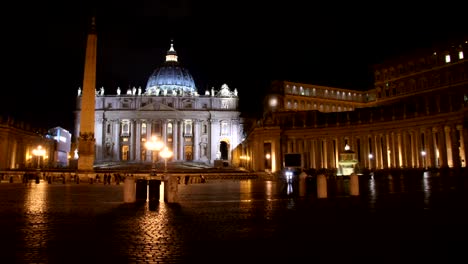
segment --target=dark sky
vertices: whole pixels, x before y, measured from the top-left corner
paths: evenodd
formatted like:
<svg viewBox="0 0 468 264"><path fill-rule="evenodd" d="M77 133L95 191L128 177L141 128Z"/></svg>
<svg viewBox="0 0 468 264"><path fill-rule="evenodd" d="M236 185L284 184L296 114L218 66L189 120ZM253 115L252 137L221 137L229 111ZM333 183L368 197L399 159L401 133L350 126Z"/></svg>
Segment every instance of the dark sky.
<svg viewBox="0 0 468 264"><path fill-rule="evenodd" d="M372 83L370 67L386 58L419 47L427 47L437 40L466 32L466 27L458 8L445 0L443 5L425 2L426 6L408 6L404 3L382 4L349 1L337 2L330 1L326 4L310 1L279 1L275 6L264 1L200 1L178 0L156 1L108 1L98 2L84 0L80 1L66 1L62 4L42 2L18 3L5 10L3 35L6 72L1 107L2 111L37 122L47 127L60 126L72 131L77 88L82 85L86 36L91 14L96 14L98 45L97 87L104 86L106 93L114 94L117 87L145 87L147 79L154 69L163 62L172 38L181 63L192 73L200 93L213 86L217 89L224 83L239 91L241 111L252 112L258 109L263 91L272 80L277 79L360 90L369 89Z"/></svg>

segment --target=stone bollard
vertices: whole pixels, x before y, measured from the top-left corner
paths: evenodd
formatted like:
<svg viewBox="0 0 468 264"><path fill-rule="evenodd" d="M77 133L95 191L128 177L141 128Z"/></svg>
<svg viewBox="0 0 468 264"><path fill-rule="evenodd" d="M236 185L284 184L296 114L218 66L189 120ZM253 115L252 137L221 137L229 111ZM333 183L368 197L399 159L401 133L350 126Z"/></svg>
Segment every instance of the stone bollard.
<svg viewBox="0 0 468 264"><path fill-rule="evenodd" d="M358 175L354 173L353 172L350 176L350 195L355 196L359 195L359 182Z"/></svg>
<svg viewBox="0 0 468 264"><path fill-rule="evenodd" d="M305 172L301 172L299 176L299 196L305 196L306 194L306 182L307 174Z"/></svg>
<svg viewBox="0 0 468 264"><path fill-rule="evenodd" d="M149 202L159 202L160 196L160 190L161 180L151 179L148 181L148 198Z"/></svg>
<svg viewBox="0 0 468 264"><path fill-rule="evenodd" d="M136 202L136 193L135 180L131 177L126 177L124 181L124 189L123 187L124 193L124 202L127 203L132 203Z"/></svg>
<svg viewBox="0 0 468 264"><path fill-rule="evenodd" d="M320 198L327 198L327 180L325 175L323 174L321 174L317 176L317 197Z"/></svg>
<svg viewBox="0 0 468 264"><path fill-rule="evenodd" d="M137 179L136 182L136 201L140 203L145 203L147 199L148 193L148 181L145 179Z"/></svg>
<svg viewBox="0 0 468 264"><path fill-rule="evenodd" d="M178 199L178 181L177 177L168 174L164 175L164 201L168 203L176 203Z"/></svg>

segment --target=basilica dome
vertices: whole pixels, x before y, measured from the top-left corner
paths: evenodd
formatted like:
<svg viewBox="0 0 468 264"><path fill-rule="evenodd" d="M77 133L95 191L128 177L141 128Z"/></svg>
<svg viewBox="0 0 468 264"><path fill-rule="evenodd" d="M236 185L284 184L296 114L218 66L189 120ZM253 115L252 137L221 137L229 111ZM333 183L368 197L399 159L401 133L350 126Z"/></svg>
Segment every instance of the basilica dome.
<svg viewBox="0 0 468 264"><path fill-rule="evenodd" d="M166 61L160 67L156 68L149 78L147 84L145 93L151 95L171 95L175 94L179 95L185 93L195 93L197 90L192 76L187 69L181 66L178 60L177 54L173 47L173 43L171 43L171 46L167 53L166 57Z"/></svg>

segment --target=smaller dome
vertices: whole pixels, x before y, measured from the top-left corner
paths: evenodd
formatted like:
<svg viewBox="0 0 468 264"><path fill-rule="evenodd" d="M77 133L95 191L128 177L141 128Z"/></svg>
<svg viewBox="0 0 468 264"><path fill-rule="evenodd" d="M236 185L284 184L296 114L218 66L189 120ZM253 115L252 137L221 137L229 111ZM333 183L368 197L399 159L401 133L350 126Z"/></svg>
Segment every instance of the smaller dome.
<svg viewBox="0 0 468 264"><path fill-rule="evenodd" d="M173 47L173 43L171 43L171 46L166 55L166 60L163 65L155 69L149 78L147 83L146 90L146 94L171 94L175 93L179 94L184 93L192 93L196 92L195 84L192 76L188 70L181 66L178 60L177 54Z"/></svg>

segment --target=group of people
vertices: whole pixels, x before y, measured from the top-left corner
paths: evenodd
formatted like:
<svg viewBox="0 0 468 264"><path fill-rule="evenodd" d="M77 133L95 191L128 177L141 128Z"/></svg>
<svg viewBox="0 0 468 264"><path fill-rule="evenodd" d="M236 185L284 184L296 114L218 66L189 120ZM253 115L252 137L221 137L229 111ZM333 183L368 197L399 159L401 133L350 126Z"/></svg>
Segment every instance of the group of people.
<svg viewBox="0 0 468 264"><path fill-rule="evenodd" d="M115 182L117 185L124 180L125 177L118 173L114 173L113 175L110 173L104 173L102 181L105 184L109 184L109 185L113 182ZM99 183L101 182L101 178L99 174L96 174L95 179L96 182Z"/></svg>

